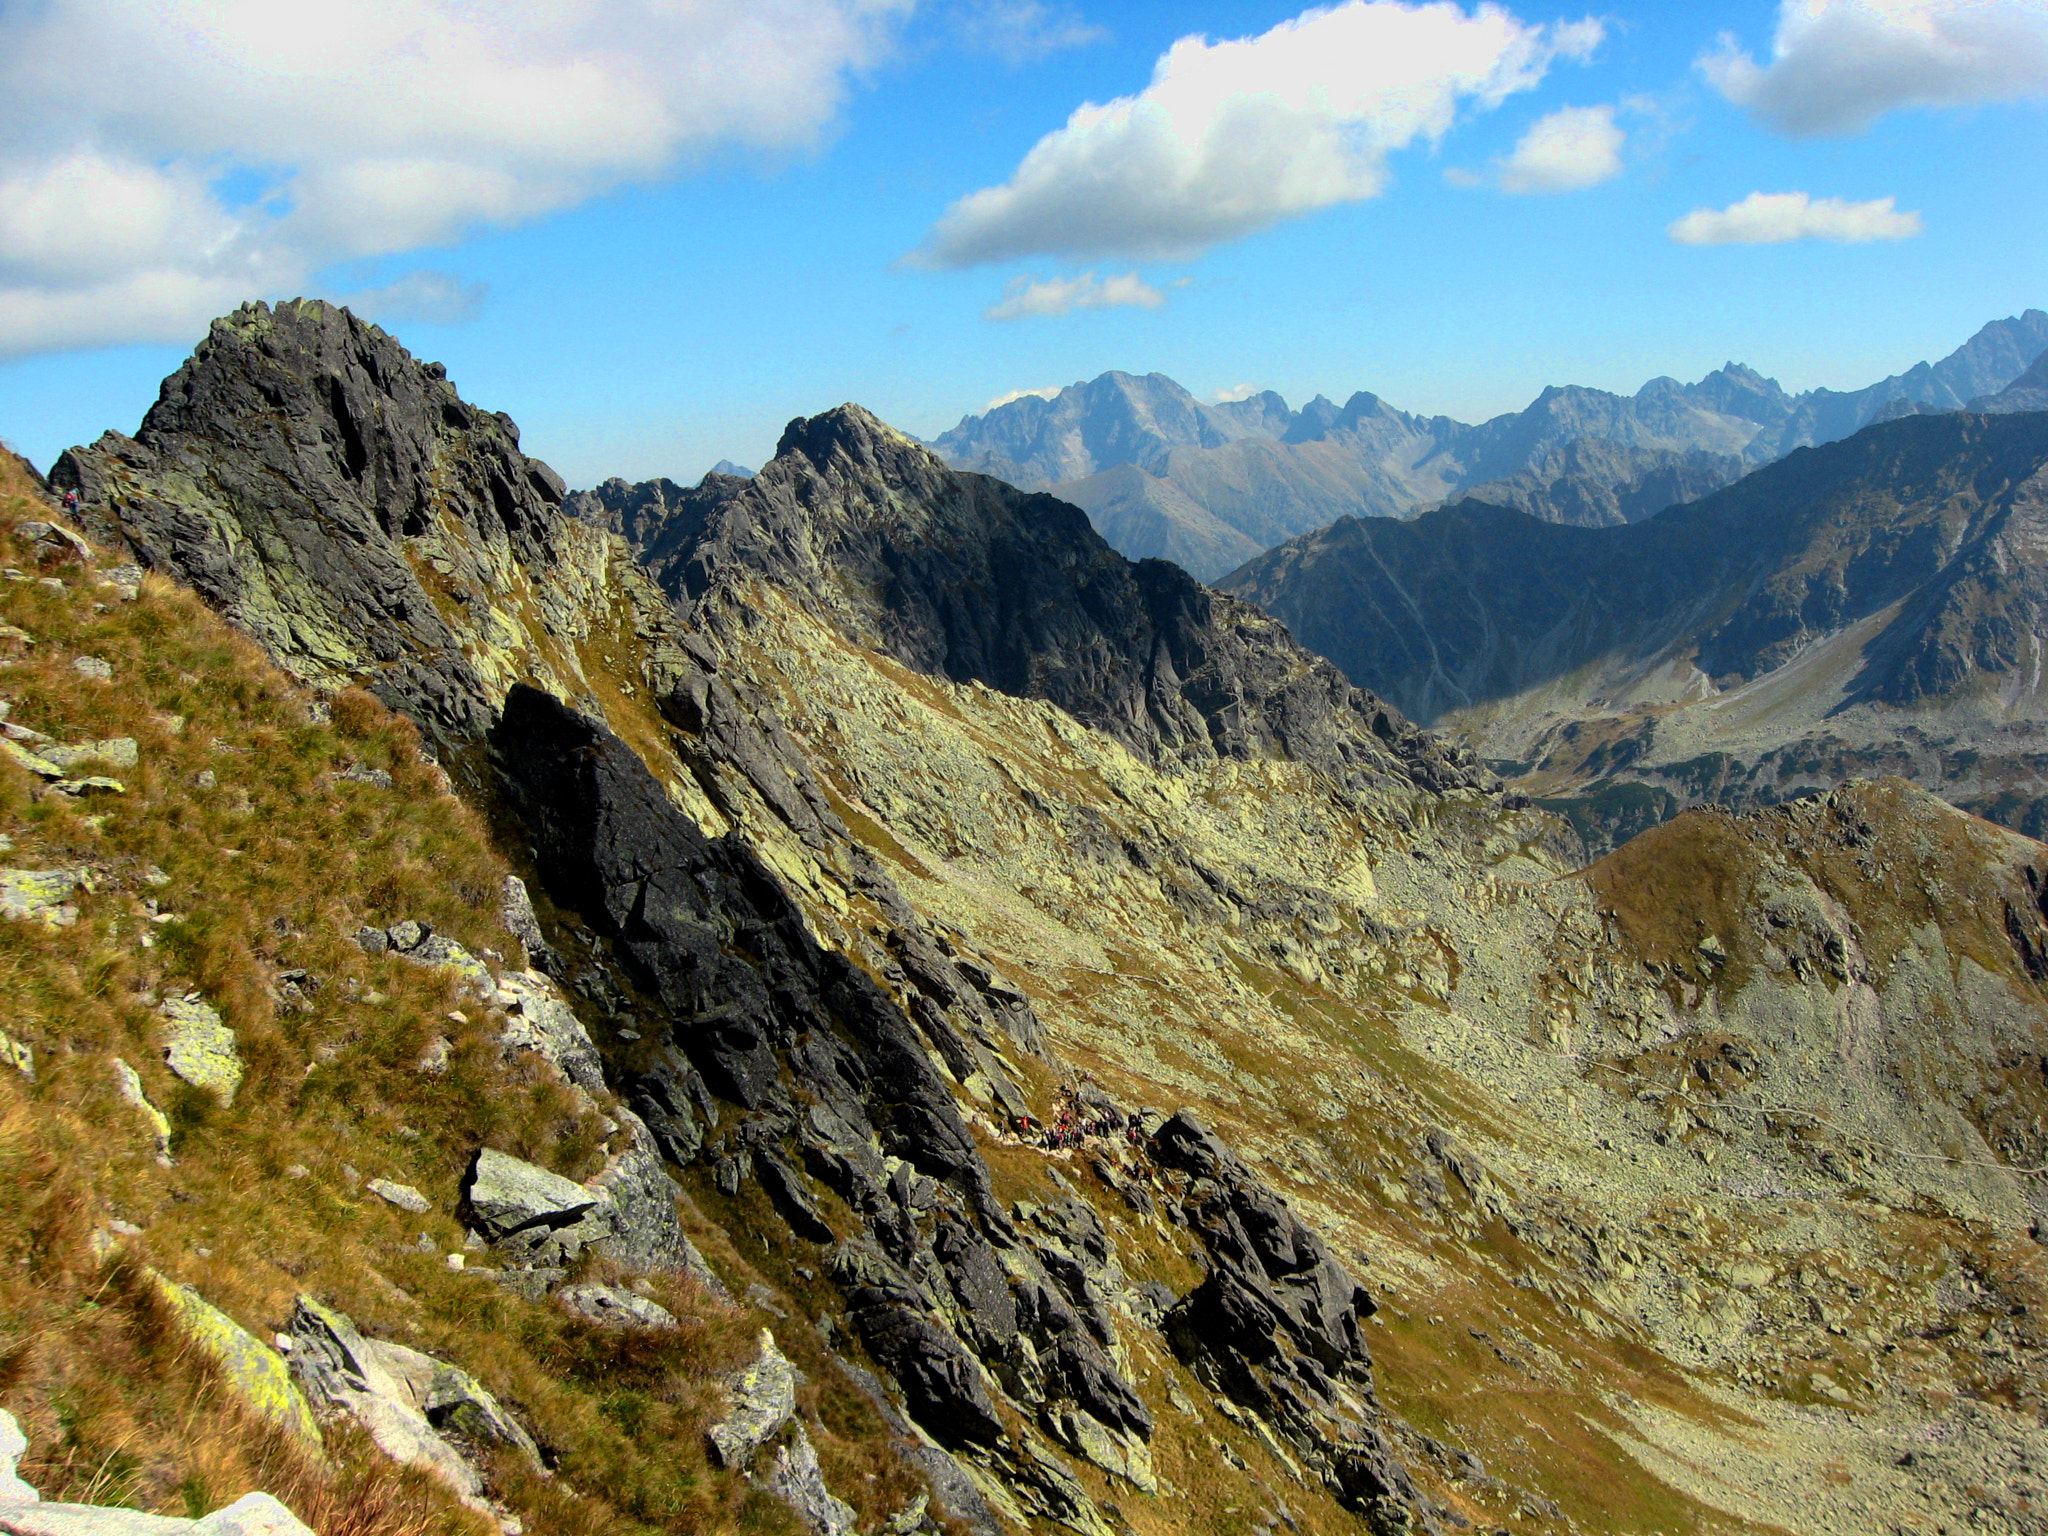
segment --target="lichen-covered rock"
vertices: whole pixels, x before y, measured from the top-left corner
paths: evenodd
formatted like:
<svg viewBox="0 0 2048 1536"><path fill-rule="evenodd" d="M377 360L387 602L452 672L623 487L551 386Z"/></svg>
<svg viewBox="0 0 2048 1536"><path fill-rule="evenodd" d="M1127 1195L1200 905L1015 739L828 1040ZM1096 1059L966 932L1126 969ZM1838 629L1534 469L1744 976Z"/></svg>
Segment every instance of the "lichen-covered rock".
<svg viewBox="0 0 2048 1536"><path fill-rule="evenodd" d="M228 1381L251 1408L314 1447L320 1445L321 1433L310 1406L294 1383L285 1359L191 1289L152 1272L152 1278L189 1335L217 1364Z"/></svg>
<svg viewBox="0 0 2048 1536"><path fill-rule="evenodd" d="M504 1446L539 1464L538 1450L528 1432L467 1372L419 1351L385 1341L366 1339L347 1316L302 1295L287 1327L291 1371L314 1400L325 1407L350 1413L392 1459L428 1470L472 1504L480 1500L485 1486L480 1471L442 1432L451 1429L475 1444Z"/></svg>
<svg viewBox="0 0 2048 1536"><path fill-rule="evenodd" d="M68 744L52 743L43 747L38 755L61 768L68 769L78 763L97 760L119 769L135 769L139 764L139 749L136 740L130 736Z"/></svg>
<svg viewBox="0 0 2048 1536"><path fill-rule="evenodd" d="M78 911L67 900L81 888L90 889L90 872L81 868L61 868L49 870L0 870L0 917L40 922L49 927L69 926L77 921Z"/></svg>
<svg viewBox="0 0 2048 1536"><path fill-rule="evenodd" d="M788 1444L778 1447L763 1485L789 1505L813 1536L851 1536L856 1527L856 1510L830 1492L808 1433L800 1424Z"/></svg>
<svg viewBox="0 0 2048 1536"><path fill-rule="evenodd" d="M167 1165L170 1160L171 1128L167 1117L147 1098L139 1075L130 1063L116 1057L113 1064L117 1087L123 1099L142 1113L154 1135L159 1161Z"/></svg>
<svg viewBox="0 0 2048 1536"><path fill-rule="evenodd" d="M17 1039L4 1031L0 1031L0 1064L11 1065L32 1083L36 1080L34 1051L28 1044Z"/></svg>
<svg viewBox="0 0 2048 1536"><path fill-rule="evenodd" d="M0 754L38 777L52 781L60 779L64 776L64 769L41 754L30 750L11 737L0 738Z"/></svg>
<svg viewBox="0 0 2048 1536"><path fill-rule="evenodd" d="M709 1430L708 1439L721 1466L744 1467L758 1449L787 1424L796 1411L796 1370L778 1349L771 1331L763 1329L760 1335L760 1353L756 1360L732 1375L725 1383L732 1406L728 1415Z"/></svg>
<svg viewBox="0 0 2048 1536"><path fill-rule="evenodd" d="M81 778L64 778L50 787L56 792L74 798L93 798L102 796L125 795L126 787L122 781L106 776L94 775Z"/></svg>
<svg viewBox="0 0 2048 1536"><path fill-rule="evenodd" d="M232 1104L244 1074L234 1031L225 1024L217 1010L193 993L180 998L166 998L160 1008L167 1022L166 1066L184 1082L216 1092L224 1104Z"/></svg>

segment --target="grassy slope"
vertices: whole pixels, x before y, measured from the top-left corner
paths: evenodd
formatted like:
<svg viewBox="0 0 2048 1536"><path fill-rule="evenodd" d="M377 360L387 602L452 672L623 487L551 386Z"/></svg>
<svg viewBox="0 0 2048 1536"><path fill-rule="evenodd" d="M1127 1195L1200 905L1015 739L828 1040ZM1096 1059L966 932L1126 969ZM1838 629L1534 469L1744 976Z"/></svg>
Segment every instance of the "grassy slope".
<svg viewBox="0 0 2048 1536"><path fill-rule="evenodd" d="M310 1459L252 1417L164 1313L144 1266L190 1284L261 1338L277 1329L302 1290L344 1308L365 1328L463 1364L527 1420L558 1474L545 1479L500 1463L492 1492L533 1530L558 1532L793 1530L784 1507L708 1463L703 1430L722 1408L721 1374L751 1354L758 1318L679 1282L657 1282L657 1298L684 1321L675 1334L620 1336L511 1296L483 1274L450 1271L457 1183L473 1149L488 1143L579 1178L602 1161L602 1118L544 1065L502 1061L486 1011L443 974L359 951L356 927L417 918L481 954L518 955L495 912L504 866L405 723L359 693L339 696L331 717L189 593L151 577L131 604L76 562L41 568L12 525L51 515L26 475L0 461L0 562L25 578L0 581L0 622L27 631L0 671L13 719L64 741L134 736L142 753L122 795L72 801L0 762L0 866L92 869L73 927L0 920L5 1031L34 1050L35 1079L0 1069L0 1403L21 1419L32 1445L22 1472L49 1497L199 1514L257 1486L281 1494L326 1535L488 1529L435 1485L386 1462L353 1430L329 1428L327 1461ZM912 1486L865 1407L842 1388L805 1331L782 1343L812 1379L802 1392L829 1478L872 1525L905 1502ZM248 1074L231 1108L168 1074L155 998L197 989L236 1031ZM127 1059L174 1124L174 1166L160 1167L149 1126L116 1092L113 1058ZM406 1217L360 1187L377 1176L419 1187L435 1210ZM143 1229L102 1263L93 1236L115 1219ZM280 1004L278 973L294 968L317 979L309 999ZM392 790L336 776L354 764L390 771ZM437 1036L450 1044L445 1074L416 1066ZM75 671L79 654L109 662L111 684Z"/></svg>

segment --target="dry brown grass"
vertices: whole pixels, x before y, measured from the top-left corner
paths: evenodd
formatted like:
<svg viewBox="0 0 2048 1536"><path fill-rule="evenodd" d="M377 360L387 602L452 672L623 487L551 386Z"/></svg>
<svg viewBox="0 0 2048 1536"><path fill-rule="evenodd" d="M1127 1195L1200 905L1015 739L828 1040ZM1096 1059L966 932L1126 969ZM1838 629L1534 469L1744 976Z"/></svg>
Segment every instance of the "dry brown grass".
<svg viewBox="0 0 2048 1536"><path fill-rule="evenodd" d="M36 1053L33 1083L0 1066L0 1405L18 1415L32 1443L23 1471L47 1496L193 1514L259 1487L279 1495L324 1536L418 1536L489 1529L436 1484L387 1462L359 1432L330 1425L325 1460L309 1456L245 1407L140 1279L147 1266L188 1284L261 1338L282 1324L301 1291L342 1307L366 1330L449 1358L477 1375L536 1434L552 1475L501 1457L491 1468L493 1494L537 1533L612 1536L648 1531L794 1533L788 1509L709 1460L704 1430L723 1409L722 1376L751 1355L760 1318L672 1278L654 1290L683 1326L665 1336L608 1332L443 1262L464 1240L453 1214L459 1177L476 1147L489 1144L579 1178L601 1165L602 1118L542 1065L503 1061L483 1010L443 973L363 953L350 936L361 925L420 919L482 956L517 953L495 912L504 869L480 818L449 793L411 725L356 688L316 702L186 591L153 576L129 604L75 562L41 566L12 525L52 515L18 466L0 459L0 562L30 579L0 581L0 619L34 637L0 665L12 719L64 741L134 736L142 755L121 796L75 802L0 762L0 866L92 870L74 927L0 921L0 1027ZM784 1346L811 1379L804 1391L828 1477L873 1528L916 1489L885 1434L806 1328L786 1326ZM157 998L197 989L235 1030L247 1074L231 1108L164 1068ZM175 1167L159 1167L146 1123L115 1091L112 1058L129 1061L173 1122ZM381 1175L422 1189L435 1210L408 1217L363 1192L362 1181ZM95 1257L94 1235L116 1219L144 1229L109 1266ZM70 665L81 654L110 663L112 684L86 679ZM446 1072L417 1069L436 1036L449 1042ZM340 777L352 765L390 772L392 789ZM284 971L308 973L302 997L280 989Z"/></svg>

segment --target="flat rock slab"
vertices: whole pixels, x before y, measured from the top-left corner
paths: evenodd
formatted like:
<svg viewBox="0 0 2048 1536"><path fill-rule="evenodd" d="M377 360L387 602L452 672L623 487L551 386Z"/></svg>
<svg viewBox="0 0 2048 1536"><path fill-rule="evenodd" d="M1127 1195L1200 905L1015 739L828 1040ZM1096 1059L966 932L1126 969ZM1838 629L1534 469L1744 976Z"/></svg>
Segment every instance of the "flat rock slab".
<svg viewBox="0 0 2048 1536"><path fill-rule="evenodd" d="M0 1536L315 1536L285 1505L266 1493L252 1493L199 1520L158 1516L124 1508L42 1502L0 1504Z"/></svg>
<svg viewBox="0 0 2048 1536"><path fill-rule="evenodd" d="M481 1149L473 1162L465 1194L485 1238L496 1241L533 1226L561 1226L575 1223L605 1199L601 1195L559 1175L490 1148Z"/></svg>
<svg viewBox="0 0 2048 1536"><path fill-rule="evenodd" d="M139 764L139 748L133 737L122 737L67 744L52 743L43 747L38 755L59 767L68 769L78 763L97 760L119 769L135 769Z"/></svg>
<svg viewBox="0 0 2048 1536"><path fill-rule="evenodd" d="M62 779L65 771L58 765L10 738L0 738L0 754L32 773L47 780Z"/></svg>
<svg viewBox="0 0 2048 1536"><path fill-rule="evenodd" d="M166 1063L174 1074L194 1086L215 1090L225 1104L231 1104L244 1074L234 1034L212 1006L195 997L166 999L160 1008L168 1024L169 1042L165 1049Z"/></svg>
<svg viewBox="0 0 2048 1536"><path fill-rule="evenodd" d="M806 1431L800 1425L791 1443L778 1449L766 1481L767 1488L788 1504L814 1536L854 1536L857 1516L854 1509L831 1493L824 1480L818 1457Z"/></svg>
<svg viewBox="0 0 2048 1536"><path fill-rule="evenodd" d="M581 1284L563 1288L556 1296L568 1309L585 1317L613 1327L658 1330L674 1329L677 1325L675 1317L659 1304L622 1287L594 1284Z"/></svg>
<svg viewBox="0 0 2048 1536"><path fill-rule="evenodd" d="M402 1210L415 1214L425 1214L432 1209L431 1202L417 1190L409 1186L380 1178L367 1181L366 1187L387 1203Z"/></svg>
<svg viewBox="0 0 2048 1536"><path fill-rule="evenodd" d="M160 1292L177 1313L183 1327L220 1368L230 1384L248 1405L310 1446L318 1447L323 1439L311 1407L294 1383L287 1363L276 1350L263 1343L190 1288L151 1272Z"/></svg>

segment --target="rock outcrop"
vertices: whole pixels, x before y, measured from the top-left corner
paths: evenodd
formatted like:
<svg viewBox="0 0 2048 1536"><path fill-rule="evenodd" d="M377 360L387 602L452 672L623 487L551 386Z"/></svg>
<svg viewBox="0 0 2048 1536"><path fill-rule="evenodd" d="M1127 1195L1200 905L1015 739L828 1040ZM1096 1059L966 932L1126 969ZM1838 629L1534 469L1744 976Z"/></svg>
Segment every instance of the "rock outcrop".
<svg viewBox="0 0 2048 1536"><path fill-rule="evenodd" d="M509 925L457 959L381 899L345 919L378 954L443 967L431 975L346 955L427 994L462 985L462 1018L393 1034L386 1069L431 1099L500 1067L575 1130L522 1168L496 1162L526 1144L482 1123L454 1142L379 1128L381 1166L496 1242L487 1264L443 1266L435 1217L359 1203L395 1255L346 1305L401 1334L411 1289L471 1288L581 1353L659 1360L702 1321L774 1326L820 1392L865 1399L884 1465L980 1532L1040 1521L1099 1536L1203 1511L1254 1526L1429 1528L1716 1527L1726 1509L1800 1530L1869 1529L1902 1508L1895 1424L1935 1455L1956 1410L2015 1466L2047 1400L2036 1365L2048 1275L2027 1226L2048 1224L2014 1165L2035 1158L2048 941L2036 849L1889 788L1711 837L1699 817L1578 878L1562 830L1341 685L1252 611L1108 553L1063 506L960 475L850 408L801 422L758 478L682 513L672 492L588 513L663 549L673 604L603 526L536 527L547 570L447 552L496 514L455 507L416 535L363 525L377 560L492 571L498 619L451 600L440 612L471 663L483 711L436 716L357 635L345 660L299 670L409 698L522 875L522 903L494 867L463 900ZM828 1532L843 1518L812 1467L843 1419L831 1412L757 1442L747 1467L702 1470L723 1498L749 1477ZM614 1269L661 1268L676 1195L730 1283L730 1302ZM1933 1507L1958 1524L1979 1486L1960 1458ZM401 1405L459 1452L461 1436L402 1390ZM513 1407L557 1444L547 1392ZM211 367L264 333L216 332ZM877 1525L876 1485L838 1485ZM269 327L329 322L289 306ZM448 1186L476 1155L466 1206Z"/></svg>
<svg viewBox="0 0 2048 1536"><path fill-rule="evenodd" d="M287 1327L292 1373L319 1407L351 1415L391 1459L426 1470L474 1507L484 1510L485 1481L476 1463L477 1452L502 1447L539 1465L539 1452L530 1434L467 1372L407 1346L364 1337L348 1317L302 1295Z"/></svg>

